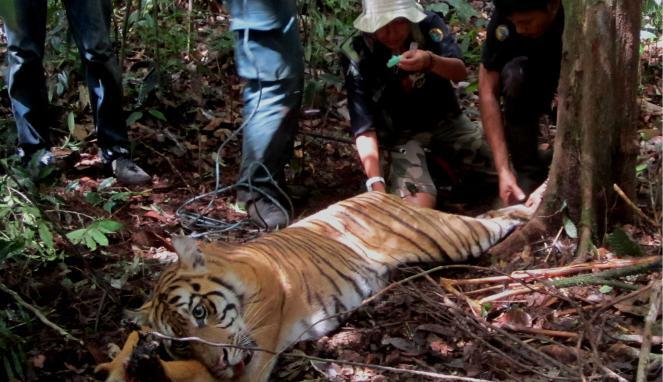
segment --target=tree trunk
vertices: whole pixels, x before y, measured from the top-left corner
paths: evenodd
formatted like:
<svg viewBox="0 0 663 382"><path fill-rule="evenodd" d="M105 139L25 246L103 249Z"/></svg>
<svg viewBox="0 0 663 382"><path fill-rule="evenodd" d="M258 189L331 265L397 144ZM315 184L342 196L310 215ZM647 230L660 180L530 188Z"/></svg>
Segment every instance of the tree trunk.
<svg viewBox="0 0 663 382"><path fill-rule="evenodd" d="M613 190L613 184L619 185L631 199L635 194L635 168L638 149L637 136L637 96L638 82L640 14L641 4L640 0L563 0L566 19L559 92L558 129L547 191L537 214L538 218L529 224L516 236L497 249L499 254L537 236L547 229L557 230L564 213L577 224L579 236L578 255L584 255L593 242L599 242L614 219L624 218L628 210L622 207Z"/></svg>

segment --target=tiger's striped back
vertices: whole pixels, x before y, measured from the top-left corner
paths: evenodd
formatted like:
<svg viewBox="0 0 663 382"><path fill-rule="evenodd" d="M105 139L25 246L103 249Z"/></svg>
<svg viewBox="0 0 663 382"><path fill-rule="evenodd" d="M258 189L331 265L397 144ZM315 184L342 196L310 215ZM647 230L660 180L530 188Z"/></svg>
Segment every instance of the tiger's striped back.
<svg viewBox="0 0 663 382"><path fill-rule="evenodd" d="M451 214L407 204L395 195L373 192L363 194L337 203L289 227L304 228L331 237L335 240L346 245L367 259L392 267L405 263L424 262L465 262L470 256L477 257L505 237L516 227L528 219L530 211L522 206L516 206L490 212L477 218Z"/></svg>

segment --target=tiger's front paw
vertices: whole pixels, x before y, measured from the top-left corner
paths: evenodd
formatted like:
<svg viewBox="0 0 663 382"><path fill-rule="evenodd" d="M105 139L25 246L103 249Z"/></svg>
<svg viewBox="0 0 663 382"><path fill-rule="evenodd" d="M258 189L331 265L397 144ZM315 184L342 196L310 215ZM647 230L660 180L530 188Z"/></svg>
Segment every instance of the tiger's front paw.
<svg viewBox="0 0 663 382"><path fill-rule="evenodd" d="M138 331L132 331L128 337L122 349L111 362L103 363L96 366L95 370L95 374L104 374L107 376L105 380L107 382L128 382L126 371L127 366L135 348L140 341L140 337Z"/></svg>

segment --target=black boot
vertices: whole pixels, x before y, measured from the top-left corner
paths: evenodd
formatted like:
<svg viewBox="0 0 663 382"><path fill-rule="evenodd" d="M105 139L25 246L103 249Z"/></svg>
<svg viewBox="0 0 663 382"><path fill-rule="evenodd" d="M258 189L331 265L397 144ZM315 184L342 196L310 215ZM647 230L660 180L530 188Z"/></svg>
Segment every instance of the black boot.
<svg viewBox="0 0 663 382"><path fill-rule="evenodd" d="M129 151L123 148L115 148L111 149L101 149L101 155L102 161L108 170L117 178L118 182L127 185L140 185L150 183L152 177L130 159L128 157Z"/></svg>
<svg viewBox="0 0 663 382"><path fill-rule="evenodd" d="M253 201L248 204L247 210L250 220L261 228L270 231L286 228L285 227L291 223L287 210L279 204L278 205L265 198L260 198Z"/></svg>

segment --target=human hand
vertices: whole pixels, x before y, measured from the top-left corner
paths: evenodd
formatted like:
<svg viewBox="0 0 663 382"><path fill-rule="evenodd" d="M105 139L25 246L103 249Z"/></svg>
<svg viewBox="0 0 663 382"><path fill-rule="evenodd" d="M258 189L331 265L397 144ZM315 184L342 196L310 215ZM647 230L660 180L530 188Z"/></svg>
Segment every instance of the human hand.
<svg viewBox="0 0 663 382"><path fill-rule="evenodd" d="M505 206L521 203L525 200L525 195L518 185L515 177L511 171L509 171L500 175L499 180L499 195L502 202Z"/></svg>
<svg viewBox="0 0 663 382"><path fill-rule="evenodd" d="M416 49L412 50L409 50L402 54L397 66L401 69L412 72L423 72L428 71L432 67L433 61L433 53L423 50Z"/></svg>
<svg viewBox="0 0 663 382"><path fill-rule="evenodd" d="M543 198L543 194L544 194L547 188L547 184L548 180L547 180L542 184L535 190L531 193L525 204L526 206L535 210L538 208Z"/></svg>

